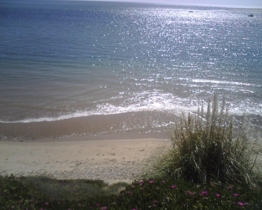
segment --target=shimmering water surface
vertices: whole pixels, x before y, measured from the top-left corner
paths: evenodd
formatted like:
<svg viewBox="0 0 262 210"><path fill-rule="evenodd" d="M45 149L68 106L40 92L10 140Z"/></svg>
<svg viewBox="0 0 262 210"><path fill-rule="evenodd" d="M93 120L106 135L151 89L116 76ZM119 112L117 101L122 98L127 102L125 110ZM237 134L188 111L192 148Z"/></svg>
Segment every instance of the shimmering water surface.
<svg viewBox="0 0 262 210"><path fill-rule="evenodd" d="M37 138L70 135L94 135L102 133L156 133L171 128L177 116L183 111L194 111L200 103L205 103L214 93L221 97L225 94L233 115L240 115L244 113L252 118L252 123L260 130L262 126L262 11L252 11L253 17L248 17L251 11L201 7L185 7L122 3L88 2L50 2L46 3L0 3L0 135L12 138Z"/></svg>

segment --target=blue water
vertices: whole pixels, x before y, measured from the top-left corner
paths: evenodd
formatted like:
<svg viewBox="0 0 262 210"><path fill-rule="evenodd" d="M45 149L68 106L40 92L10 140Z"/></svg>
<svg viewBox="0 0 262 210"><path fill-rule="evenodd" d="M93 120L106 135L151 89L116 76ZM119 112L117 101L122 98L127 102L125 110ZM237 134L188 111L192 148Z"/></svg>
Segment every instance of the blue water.
<svg viewBox="0 0 262 210"><path fill-rule="evenodd" d="M95 116L118 117L112 122L108 121L108 129L103 133L118 132L127 130L150 132L154 129L173 125L172 116L177 116L183 111L195 111L198 105L204 103L215 94L221 97L225 95L232 114L237 115L245 114L252 117L255 124L261 129L262 119L262 11L252 11L253 17L247 17L251 12L247 10L236 10L221 8L168 6L124 3L86 2L61 2L15 3L0 3L0 125L52 122ZM132 116L135 112L136 120L127 121L127 118L122 119L121 115Z"/></svg>

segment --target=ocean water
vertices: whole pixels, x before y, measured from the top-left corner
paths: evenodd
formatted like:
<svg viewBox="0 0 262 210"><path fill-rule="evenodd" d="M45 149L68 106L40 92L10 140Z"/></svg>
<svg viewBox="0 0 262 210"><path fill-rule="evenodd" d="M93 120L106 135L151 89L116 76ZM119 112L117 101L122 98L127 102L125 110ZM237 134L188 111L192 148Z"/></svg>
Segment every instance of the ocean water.
<svg viewBox="0 0 262 210"><path fill-rule="evenodd" d="M90 136L108 134L148 134L152 136L170 132L181 112L194 112L200 104L204 104L216 93L220 99L225 96L232 115L237 116L244 114L250 118L250 124L259 132L262 127L262 11L252 11L253 17L248 17L251 11L221 8L168 6L129 3L50 1L49 2L13 3L8 2L0 4L0 134L2 138L19 139L51 138L69 135L85 135Z"/></svg>

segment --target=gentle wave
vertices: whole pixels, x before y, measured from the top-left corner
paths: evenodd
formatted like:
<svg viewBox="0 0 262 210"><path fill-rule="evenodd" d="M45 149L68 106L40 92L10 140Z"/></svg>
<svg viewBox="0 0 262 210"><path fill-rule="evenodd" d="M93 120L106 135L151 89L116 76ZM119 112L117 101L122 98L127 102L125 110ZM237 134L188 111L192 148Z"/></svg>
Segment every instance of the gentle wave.
<svg viewBox="0 0 262 210"><path fill-rule="evenodd" d="M183 112L194 112L202 105L206 106L208 102L194 98L190 99L186 98L184 99L175 97L171 94L163 94L159 95L155 93L144 92L144 93L137 94L134 98L130 98L126 100L120 105L115 105L111 103L104 103L97 105L95 109L91 110L81 110L58 116L54 117L49 117L29 118L21 120L8 121L0 120L0 123L23 123L46 122L50 122L70 119L82 117L95 116L112 115L128 113L148 112L159 112L166 113L172 115L179 115ZM229 110L231 114L236 115L241 115L245 114L256 115L262 116L262 104L259 104L255 107L251 106L252 102L242 101L237 104L233 103L229 103Z"/></svg>
<svg viewBox="0 0 262 210"><path fill-rule="evenodd" d="M261 85L247 83L239 82L226 81L214 80L198 79L192 79L192 82L199 83L207 83L222 84L230 85L243 86L257 87L261 87Z"/></svg>
<svg viewBox="0 0 262 210"><path fill-rule="evenodd" d="M94 110L81 110L58 116L54 117L27 118L22 120L8 121L0 120L0 123L23 123L44 122L48 122L64 120L81 117L95 116L100 115L110 115L127 113L153 111L174 113L182 111L195 111L197 107L195 102L193 102L187 99L183 99L176 97L169 93L161 93L157 91L151 92L145 91L140 93L134 93L133 96L125 100L119 105L115 105L111 103L106 103L98 104Z"/></svg>

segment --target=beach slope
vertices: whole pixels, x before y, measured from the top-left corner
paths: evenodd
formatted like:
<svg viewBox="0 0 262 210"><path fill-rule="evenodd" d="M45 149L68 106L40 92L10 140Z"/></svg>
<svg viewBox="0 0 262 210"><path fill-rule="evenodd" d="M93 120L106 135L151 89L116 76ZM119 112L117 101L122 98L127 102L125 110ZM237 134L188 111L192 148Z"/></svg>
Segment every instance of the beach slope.
<svg viewBox="0 0 262 210"><path fill-rule="evenodd" d="M1 175L29 176L42 175L49 176L56 179L99 179L109 182L124 181L129 182L139 175L143 174L145 169L152 161L154 156L166 150L171 145L170 140L162 139L148 139L102 140L86 140L82 137L77 137L73 138L64 138L49 140L21 141L0 141L0 171Z"/></svg>

